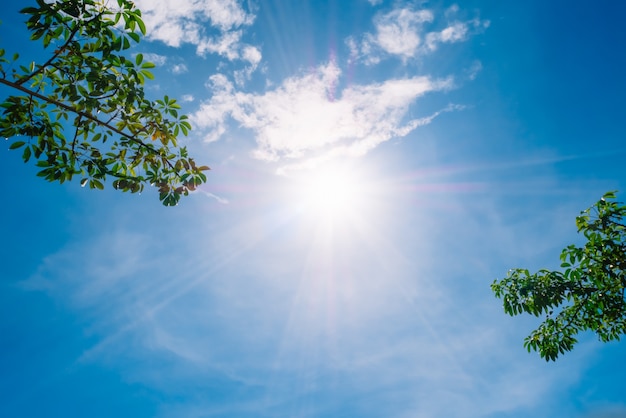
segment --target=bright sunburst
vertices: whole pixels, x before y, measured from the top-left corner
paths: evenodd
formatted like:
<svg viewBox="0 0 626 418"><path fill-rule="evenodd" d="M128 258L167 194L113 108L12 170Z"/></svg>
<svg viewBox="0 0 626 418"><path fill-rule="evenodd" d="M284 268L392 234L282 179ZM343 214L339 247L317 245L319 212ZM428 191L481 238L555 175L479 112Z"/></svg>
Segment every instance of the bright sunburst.
<svg viewBox="0 0 626 418"><path fill-rule="evenodd" d="M359 204L359 192L360 186L357 180L349 173L337 170L312 174L305 182L304 198L307 209L325 216L336 217L345 215L356 208Z"/></svg>
<svg viewBox="0 0 626 418"><path fill-rule="evenodd" d="M298 173L292 176L293 181L291 193L297 207L306 218L321 221L348 221L363 214L363 210L367 205L369 190L368 184L363 172L352 165L327 165Z"/></svg>

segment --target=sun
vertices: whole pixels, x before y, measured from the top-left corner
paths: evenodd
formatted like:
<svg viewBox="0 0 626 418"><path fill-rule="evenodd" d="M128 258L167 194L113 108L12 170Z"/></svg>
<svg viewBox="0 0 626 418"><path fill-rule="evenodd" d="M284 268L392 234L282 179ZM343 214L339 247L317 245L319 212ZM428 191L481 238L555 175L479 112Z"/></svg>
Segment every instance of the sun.
<svg viewBox="0 0 626 418"><path fill-rule="evenodd" d="M290 175L292 181L291 190L291 199L302 215L309 219L313 219L321 221L347 221L363 213L364 208L367 207L368 187L368 182L360 169L353 165L335 164L328 164Z"/></svg>
<svg viewBox="0 0 626 418"><path fill-rule="evenodd" d="M314 212L326 217L338 217L343 216L355 210L359 204L360 188L359 182L351 174L344 171L335 169L330 171L324 171L310 174L304 182L303 198L303 202L307 210Z"/></svg>

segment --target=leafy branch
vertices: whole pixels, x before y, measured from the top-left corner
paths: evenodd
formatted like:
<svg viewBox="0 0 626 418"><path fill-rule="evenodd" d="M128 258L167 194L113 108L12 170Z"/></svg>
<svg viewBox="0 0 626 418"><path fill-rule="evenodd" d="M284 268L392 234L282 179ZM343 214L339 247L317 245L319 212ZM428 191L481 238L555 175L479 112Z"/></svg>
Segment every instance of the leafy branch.
<svg viewBox="0 0 626 418"><path fill-rule="evenodd" d="M494 281L491 287L496 297L502 298L505 313L513 316L523 313L539 316L546 313L546 319L525 339L524 346L529 350L539 351L540 355L547 360L556 360L560 354L572 350L577 341L575 337L579 332L594 331L603 342L620 339L626 332L626 301L625 297L626 279L626 229L623 220L626 216L626 207L623 203L617 202L615 192L608 192L599 201L576 218L577 231L583 234L587 241L583 247L571 245L564 249L560 257L562 271L541 270L533 274L525 269L512 269L505 279Z"/></svg>
<svg viewBox="0 0 626 418"><path fill-rule="evenodd" d="M26 24L33 40L42 40L44 48L59 45L43 64L18 65L19 56L15 54L12 59L5 58L5 49L0 49L0 83L17 93L6 98L0 105L0 135L12 140L9 149L22 149L24 162L34 159L40 170L37 175L51 181L67 182L75 176L82 176L81 184L102 190L107 177L113 177L112 187L123 191L140 192L147 183L158 188L160 200L166 205L176 205L182 195L187 195L207 180L205 173L207 166L198 166L188 155L186 148L176 145L179 134L187 135L191 128L187 116L179 114L180 105L168 96L156 101L147 100L143 87L146 79L154 79L150 70L155 67L138 53L132 61L121 54L139 41L146 30L139 11L129 0L117 0L117 8L113 9L103 2L94 0L62 0L48 3L43 0L37 0L37 7L24 8L21 12L29 16ZM65 138L66 129L72 129L71 141ZM11 69L9 75L4 67L8 63Z"/></svg>

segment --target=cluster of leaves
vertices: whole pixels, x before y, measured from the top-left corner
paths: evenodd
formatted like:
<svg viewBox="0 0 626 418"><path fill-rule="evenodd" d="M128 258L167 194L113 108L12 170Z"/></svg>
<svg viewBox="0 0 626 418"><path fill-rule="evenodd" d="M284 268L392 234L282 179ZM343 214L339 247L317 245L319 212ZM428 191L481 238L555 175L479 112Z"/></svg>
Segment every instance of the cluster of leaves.
<svg viewBox="0 0 626 418"><path fill-rule="evenodd" d="M609 192L599 201L576 218L576 226L586 239L586 244L582 247L571 245L563 250L560 257L562 271L541 270L533 274L524 269L512 269L506 278L493 283L491 287L497 297L503 299L505 313L513 316L524 312L536 316L546 315L544 322L526 338L524 345L529 351L538 351L544 359L554 361L559 355L571 350L577 341L575 335L582 331L594 331L603 342L620 339L621 335L626 334L626 301L625 297L626 279L626 205L616 201L615 192Z"/></svg>
<svg viewBox="0 0 626 418"><path fill-rule="evenodd" d="M109 7L107 2L100 0L64 0L52 2L37 0L37 7L24 8L21 12L29 16L26 23L33 40L40 40L51 53L50 59L40 64L19 65L19 55L7 58L4 49L0 49L0 83L19 92L0 103L0 136L12 139L9 149L21 149L24 161L35 160L40 170L38 175L50 181L64 182L80 176L82 185L103 190L106 178L113 178L112 187L134 193L142 191L146 183L157 186L162 203L169 206L176 205L179 199L206 181L206 166L197 166L185 148L176 145L179 134L187 135L191 128L186 115L179 115L180 105L168 96L152 102L145 97L143 86L146 79L154 79L150 70L155 66L139 54L130 60L121 54L140 40L146 29L139 10L129 0L116 0L117 8Z"/></svg>

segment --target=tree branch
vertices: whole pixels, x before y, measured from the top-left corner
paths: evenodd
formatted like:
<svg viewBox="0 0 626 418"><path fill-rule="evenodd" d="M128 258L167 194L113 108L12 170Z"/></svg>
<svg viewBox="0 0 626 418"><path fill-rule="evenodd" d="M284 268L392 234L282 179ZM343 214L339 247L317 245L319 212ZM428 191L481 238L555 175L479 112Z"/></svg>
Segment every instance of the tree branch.
<svg viewBox="0 0 626 418"><path fill-rule="evenodd" d="M29 75L24 78L20 79L15 82L16 85L21 85L25 83L37 75L43 72L47 66L51 65L54 60L59 57L61 53L65 50L72 40L80 28L80 26L76 26L73 30L65 43L59 48L55 52L52 57L51 57L35 71Z"/></svg>
<svg viewBox="0 0 626 418"><path fill-rule="evenodd" d="M89 113L82 111L55 99L51 98L29 89L19 84L0 78L0 83L16 89L32 97L34 97L64 109L94 122L100 126L110 130L148 150L148 152L158 156L160 155L156 149L133 136L128 134L104 121L101 120ZM176 170L173 164L167 158L163 158L164 161L171 169Z"/></svg>

